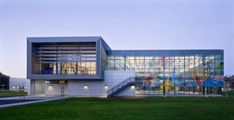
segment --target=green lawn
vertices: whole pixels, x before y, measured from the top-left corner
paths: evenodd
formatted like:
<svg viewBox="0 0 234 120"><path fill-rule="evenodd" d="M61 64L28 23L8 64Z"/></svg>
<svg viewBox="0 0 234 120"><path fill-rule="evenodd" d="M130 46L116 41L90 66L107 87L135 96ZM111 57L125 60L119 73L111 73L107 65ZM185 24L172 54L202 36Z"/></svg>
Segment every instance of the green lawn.
<svg viewBox="0 0 234 120"><path fill-rule="evenodd" d="M21 91L0 91L0 97L8 97L19 96L23 96L27 95L27 92Z"/></svg>
<svg viewBox="0 0 234 120"><path fill-rule="evenodd" d="M71 98L63 100L34 104L0 109L0 114L1 120L39 120L43 119L58 120L72 119L77 120L201 120L199 119L208 120L234 120L234 97L224 98L226 97L211 97L207 98L201 97L165 97L167 98L159 97L153 98L141 98L135 99L125 98L114 98L110 99L92 98Z"/></svg>

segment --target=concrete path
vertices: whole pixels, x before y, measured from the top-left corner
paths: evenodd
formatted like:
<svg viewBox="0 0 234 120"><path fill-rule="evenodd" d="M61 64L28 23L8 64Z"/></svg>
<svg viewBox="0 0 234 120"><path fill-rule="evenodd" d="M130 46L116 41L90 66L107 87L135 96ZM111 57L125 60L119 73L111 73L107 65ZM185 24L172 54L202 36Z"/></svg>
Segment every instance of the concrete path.
<svg viewBox="0 0 234 120"><path fill-rule="evenodd" d="M25 98L23 97L12 97L0 98L0 100L31 100L33 101L19 102L18 103L6 104L0 105L0 108L4 108L9 107L23 105L37 103L45 102L50 101L59 100L64 99L69 97L45 97L29 96L25 96Z"/></svg>

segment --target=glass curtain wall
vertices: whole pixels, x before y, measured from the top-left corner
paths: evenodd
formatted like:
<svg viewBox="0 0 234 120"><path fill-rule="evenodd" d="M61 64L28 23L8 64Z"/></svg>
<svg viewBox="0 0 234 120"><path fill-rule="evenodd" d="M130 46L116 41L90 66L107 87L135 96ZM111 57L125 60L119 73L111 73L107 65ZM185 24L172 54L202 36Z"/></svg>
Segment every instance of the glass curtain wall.
<svg viewBox="0 0 234 120"><path fill-rule="evenodd" d="M135 94L140 95L146 95L169 94L167 95L174 94L192 94L194 95L199 94L203 94L204 91L209 91L206 89L204 89L204 84L206 80L210 77L214 79L222 79L223 75L223 62L220 55L213 55L207 56L196 55L192 56L172 56L168 57L146 56L108 56L108 65L106 69L111 70L133 70L137 73L136 83L136 87ZM215 88L215 86L211 86L213 93L217 92Z"/></svg>
<svg viewBox="0 0 234 120"><path fill-rule="evenodd" d="M32 62L33 68L32 73L37 74L92 74L96 74L96 44L95 42L93 43L72 43L65 44L67 43L55 44L39 44L34 45L33 55Z"/></svg>

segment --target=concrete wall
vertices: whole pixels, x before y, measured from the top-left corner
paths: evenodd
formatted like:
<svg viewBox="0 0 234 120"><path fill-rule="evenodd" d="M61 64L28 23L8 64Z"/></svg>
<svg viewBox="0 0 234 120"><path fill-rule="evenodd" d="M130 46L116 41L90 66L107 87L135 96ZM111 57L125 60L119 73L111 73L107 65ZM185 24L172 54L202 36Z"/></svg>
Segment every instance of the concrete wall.
<svg viewBox="0 0 234 120"><path fill-rule="evenodd" d="M128 86L128 87L124 89L124 90L119 92L116 96L135 96L135 86Z"/></svg>
<svg viewBox="0 0 234 120"><path fill-rule="evenodd" d="M45 95L45 80L31 80L31 86L30 84L31 90L30 91L30 95Z"/></svg>
<svg viewBox="0 0 234 120"><path fill-rule="evenodd" d="M43 90L41 89L44 89L44 94L48 96L61 95L62 87L64 87L64 93L65 95L74 96L93 97L106 97L107 95L107 91L118 84L124 80L125 80L130 77L135 77L135 72L133 71L105 71L104 74L104 79L103 81L99 81L81 80L68 80L68 83L66 84L57 84L45 83L45 81L41 81L35 80L35 83L33 83L32 88L35 87L35 93L38 94L43 93ZM116 95L121 96L134 96L134 89L130 86L126 88L123 91Z"/></svg>
<svg viewBox="0 0 234 120"><path fill-rule="evenodd" d="M67 95L67 84L45 84L45 95L48 96L58 96Z"/></svg>
<svg viewBox="0 0 234 120"><path fill-rule="evenodd" d="M133 71L105 71L104 74L104 81L88 81L82 80L84 81L73 80L68 81L68 95L75 96L99 96L106 97L108 89L109 89L115 86L124 80L130 77L135 77L135 72ZM129 91L129 88L126 88L124 91L126 92L121 92L120 96L121 95L126 96L133 96L134 91L132 90ZM86 84L87 88L84 87ZM108 87L105 86L107 85Z"/></svg>
<svg viewBox="0 0 234 120"><path fill-rule="evenodd" d="M106 82L104 81L80 81L75 80L71 81L68 81L68 95L73 96L84 96L89 97L94 96L105 97L107 94L107 88L105 88ZM86 86L88 87L85 87Z"/></svg>

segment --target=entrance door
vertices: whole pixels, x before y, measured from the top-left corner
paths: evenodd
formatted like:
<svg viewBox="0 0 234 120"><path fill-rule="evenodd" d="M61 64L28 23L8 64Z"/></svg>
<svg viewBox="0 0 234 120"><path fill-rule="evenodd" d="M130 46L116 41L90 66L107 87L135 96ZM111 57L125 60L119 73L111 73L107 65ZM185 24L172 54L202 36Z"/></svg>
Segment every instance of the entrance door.
<svg viewBox="0 0 234 120"><path fill-rule="evenodd" d="M64 96L65 94L65 88L63 84L61 87L61 96Z"/></svg>

